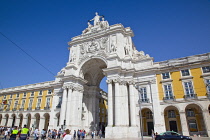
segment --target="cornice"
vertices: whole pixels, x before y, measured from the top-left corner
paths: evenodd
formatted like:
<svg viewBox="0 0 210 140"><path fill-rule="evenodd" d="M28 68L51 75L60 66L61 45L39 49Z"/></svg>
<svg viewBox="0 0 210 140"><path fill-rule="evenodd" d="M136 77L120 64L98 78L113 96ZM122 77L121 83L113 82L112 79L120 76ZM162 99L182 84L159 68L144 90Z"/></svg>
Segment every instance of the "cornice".
<svg viewBox="0 0 210 140"><path fill-rule="evenodd" d="M2 89L0 90L0 94L8 93L23 92L28 91L42 89L51 88L54 86L50 85L54 83L54 81L48 81L46 82L39 83L33 84L32 84L21 86L14 87L10 88Z"/></svg>

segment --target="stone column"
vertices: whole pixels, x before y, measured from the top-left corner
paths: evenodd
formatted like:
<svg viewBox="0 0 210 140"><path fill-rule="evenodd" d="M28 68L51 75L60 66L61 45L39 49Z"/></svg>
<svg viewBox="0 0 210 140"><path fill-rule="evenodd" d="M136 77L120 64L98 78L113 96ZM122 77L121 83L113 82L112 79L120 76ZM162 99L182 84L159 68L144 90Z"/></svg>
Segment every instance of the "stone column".
<svg viewBox="0 0 210 140"><path fill-rule="evenodd" d="M115 126L117 126L121 125L121 119L122 115L121 117L122 114L120 114L120 110L121 106L120 101L120 94L119 90L120 92L119 85L119 80L117 79L114 80L115 86Z"/></svg>
<svg viewBox="0 0 210 140"><path fill-rule="evenodd" d="M27 120L28 118L25 114L25 118L23 115L22 127L25 125L27 125Z"/></svg>
<svg viewBox="0 0 210 140"><path fill-rule="evenodd" d="M207 110L203 110L203 112L204 124L205 124L208 137L210 137L210 120L209 122L210 118L209 111Z"/></svg>
<svg viewBox="0 0 210 140"><path fill-rule="evenodd" d="M136 109L135 104L135 96L133 88L134 88L133 85L134 83L133 82L129 82L129 86L130 100L130 117L131 121L130 119L131 123L131 126L136 126L136 120L135 111L136 113L135 107Z"/></svg>
<svg viewBox="0 0 210 140"><path fill-rule="evenodd" d="M28 128L32 128L32 126L35 126L33 128L36 129L37 128L36 123L36 119L37 118L33 117L31 119L30 127Z"/></svg>
<svg viewBox="0 0 210 140"><path fill-rule="evenodd" d="M57 127L57 125L53 125L56 123L54 121L56 120L53 118L56 118L56 114L55 110L57 105L58 105L59 101L59 95L58 97L59 90L57 93L56 90L54 90L54 94L52 102L53 102L50 114L49 129L52 129Z"/></svg>
<svg viewBox="0 0 210 140"><path fill-rule="evenodd" d="M40 130L44 129L45 123L45 118L41 116L40 117L40 121L39 128Z"/></svg>
<svg viewBox="0 0 210 140"><path fill-rule="evenodd" d="M67 103L66 118L65 116L66 120L66 125L68 128L71 124L70 121L72 118L71 117L72 113L71 108L72 110L71 105L71 100L72 96L73 88L69 88L68 94Z"/></svg>
<svg viewBox="0 0 210 140"><path fill-rule="evenodd" d="M5 126L6 121L6 117L4 117L6 116L2 117L2 120L0 125L3 126Z"/></svg>
<svg viewBox="0 0 210 140"><path fill-rule="evenodd" d="M118 84L121 84L119 85L120 93L120 97L118 98L120 103L120 109L119 107L120 112L121 116L120 114L121 117L120 120L121 118L121 126L127 126L128 128L129 124L129 117L128 102L128 92L127 83L126 81L122 81Z"/></svg>
<svg viewBox="0 0 210 140"><path fill-rule="evenodd" d="M182 134L185 135L189 136L188 123L187 122L186 115L184 111L181 111L180 113L180 117L182 130Z"/></svg>
<svg viewBox="0 0 210 140"><path fill-rule="evenodd" d="M106 81L108 85L108 126L111 127L113 126L113 101L112 86L112 80L108 80Z"/></svg>
<svg viewBox="0 0 210 140"><path fill-rule="evenodd" d="M16 117L15 126L19 127L20 121L20 117L18 116Z"/></svg>
<svg viewBox="0 0 210 140"><path fill-rule="evenodd" d="M67 118L65 118L66 110L67 96L67 91L68 93L67 89L68 90L65 86L64 88L62 100L61 110L60 115L60 126L64 124L64 120Z"/></svg>
<svg viewBox="0 0 210 140"><path fill-rule="evenodd" d="M12 126L13 118L11 115L8 120L7 126L10 127Z"/></svg>

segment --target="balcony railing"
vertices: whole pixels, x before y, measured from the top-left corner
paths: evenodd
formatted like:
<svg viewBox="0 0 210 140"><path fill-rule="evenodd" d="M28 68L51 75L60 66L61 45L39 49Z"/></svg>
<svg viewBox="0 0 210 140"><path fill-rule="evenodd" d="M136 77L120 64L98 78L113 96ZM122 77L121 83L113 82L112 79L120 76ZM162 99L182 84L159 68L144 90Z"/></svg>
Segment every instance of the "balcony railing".
<svg viewBox="0 0 210 140"><path fill-rule="evenodd" d="M0 111L3 111L3 108L1 108Z"/></svg>
<svg viewBox="0 0 210 140"><path fill-rule="evenodd" d="M23 111L25 109L23 108L19 108L19 111Z"/></svg>
<svg viewBox="0 0 210 140"><path fill-rule="evenodd" d="M28 107L27 110L32 110L32 107Z"/></svg>
<svg viewBox="0 0 210 140"><path fill-rule="evenodd" d="M6 111L10 111L10 108L7 108Z"/></svg>
<svg viewBox="0 0 210 140"><path fill-rule="evenodd" d="M44 107L44 110L49 110L50 108L51 107L48 106Z"/></svg>
<svg viewBox="0 0 210 140"><path fill-rule="evenodd" d="M167 97L163 97L163 99L164 101L171 100L175 101L175 96L165 96Z"/></svg>
<svg viewBox="0 0 210 140"><path fill-rule="evenodd" d="M184 95L184 99L197 99L197 94L186 94L188 95Z"/></svg>
<svg viewBox="0 0 210 140"><path fill-rule="evenodd" d="M40 107L36 107L35 110L40 110Z"/></svg>

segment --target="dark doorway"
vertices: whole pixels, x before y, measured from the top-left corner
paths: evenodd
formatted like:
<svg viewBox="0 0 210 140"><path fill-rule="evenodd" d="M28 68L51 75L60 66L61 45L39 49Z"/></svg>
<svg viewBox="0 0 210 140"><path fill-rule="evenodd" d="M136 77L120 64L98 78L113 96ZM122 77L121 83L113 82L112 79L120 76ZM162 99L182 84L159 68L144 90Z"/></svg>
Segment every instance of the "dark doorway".
<svg viewBox="0 0 210 140"><path fill-rule="evenodd" d="M176 121L169 121L170 129L170 131L174 131L177 132L177 125Z"/></svg>
<svg viewBox="0 0 210 140"><path fill-rule="evenodd" d="M154 130L154 127L153 122L147 122L148 134L149 136L152 135L152 130Z"/></svg>

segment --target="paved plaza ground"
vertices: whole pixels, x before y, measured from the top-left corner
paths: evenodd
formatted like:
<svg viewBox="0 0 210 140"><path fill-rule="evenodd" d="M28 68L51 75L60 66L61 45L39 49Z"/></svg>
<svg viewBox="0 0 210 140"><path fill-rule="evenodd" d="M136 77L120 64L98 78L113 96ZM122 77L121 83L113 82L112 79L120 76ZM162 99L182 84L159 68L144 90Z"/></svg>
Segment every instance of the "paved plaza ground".
<svg viewBox="0 0 210 140"><path fill-rule="evenodd" d="M140 138L128 138L114 139L108 139L104 138L100 139L96 137L97 138L91 139L94 140L143 140ZM193 140L210 140L210 138L208 137L193 137L192 136ZM145 140L152 140L152 138L147 136L146 136L142 139ZM2 134L0 137L0 140L4 139L3 138ZM32 138L31 136L29 140L34 140L33 136ZM84 140L86 139L89 140L92 138L86 138ZM7 140L9 140L9 137L7 137ZM56 139L54 140L58 140L60 139ZM41 140L41 139L42 138L38 139ZM79 139L74 139L77 140ZM19 140L18 138L17 140ZM47 138L46 140L48 140ZM61 138L60 140L62 140ZM81 138L80 140L82 140Z"/></svg>

